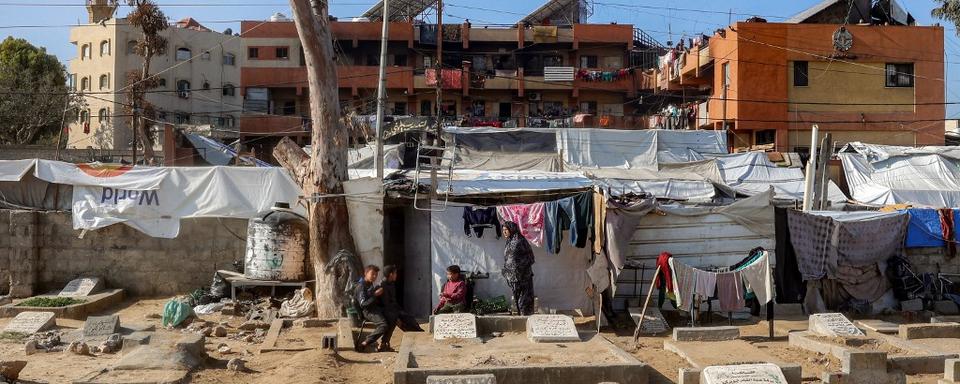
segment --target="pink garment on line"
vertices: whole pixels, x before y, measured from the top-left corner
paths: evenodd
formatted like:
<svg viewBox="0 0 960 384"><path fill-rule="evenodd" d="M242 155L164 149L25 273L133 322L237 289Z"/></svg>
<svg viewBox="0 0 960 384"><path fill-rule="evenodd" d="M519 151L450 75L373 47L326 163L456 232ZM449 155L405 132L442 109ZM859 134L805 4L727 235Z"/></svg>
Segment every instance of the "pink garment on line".
<svg viewBox="0 0 960 384"><path fill-rule="evenodd" d="M520 228L521 234L533 245L538 247L542 246L543 240L544 212L544 203L535 203L531 204L520 204L514 205L498 206L497 210L502 222L511 221L515 222Z"/></svg>

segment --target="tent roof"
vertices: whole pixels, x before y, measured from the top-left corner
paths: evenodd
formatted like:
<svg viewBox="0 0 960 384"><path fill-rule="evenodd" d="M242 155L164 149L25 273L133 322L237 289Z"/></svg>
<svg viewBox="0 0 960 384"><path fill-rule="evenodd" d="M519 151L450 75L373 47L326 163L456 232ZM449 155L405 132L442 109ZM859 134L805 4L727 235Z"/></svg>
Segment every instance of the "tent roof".
<svg viewBox="0 0 960 384"><path fill-rule="evenodd" d="M388 20L393 21L403 21L418 16L430 7L436 4L436 0L391 0ZM382 20L383 0L381 0L363 13L363 16L372 20Z"/></svg>

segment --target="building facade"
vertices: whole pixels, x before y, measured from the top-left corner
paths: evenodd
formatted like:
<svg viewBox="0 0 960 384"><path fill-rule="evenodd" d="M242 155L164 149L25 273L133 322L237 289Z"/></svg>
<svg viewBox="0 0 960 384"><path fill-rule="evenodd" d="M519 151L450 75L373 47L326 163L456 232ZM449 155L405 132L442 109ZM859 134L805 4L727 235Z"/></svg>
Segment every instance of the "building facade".
<svg viewBox="0 0 960 384"><path fill-rule="evenodd" d="M916 26L908 13L899 12L903 20L887 19L866 1L862 14L872 15L872 22L864 22L862 17L851 22L850 10L856 11L862 1L852 7L845 1L826 1L786 22L774 23L757 20L735 23L698 44L670 51L661 62L657 87L662 90L694 89L706 91L699 100L697 126L708 129L728 129L730 146L740 148L759 148L803 152L809 148L811 126L817 124L821 132L830 132L838 145L853 141L906 146L944 144L945 91L944 74L944 29L938 26Z"/></svg>
<svg viewBox="0 0 960 384"><path fill-rule="evenodd" d="M147 100L157 113L148 120L158 150L163 143L162 129L152 127L170 123L180 126L205 126L213 136L236 137L237 123L242 107L242 98L239 91L240 73L240 37L212 31L191 19L185 19L169 27L163 34L169 44L166 53L154 57L151 63L151 72L158 78L159 86L148 91ZM143 58L135 53L134 48L140 33L123 19L114 17L117 4L114 0L88 0L89 23L72 28L69 41L76 46L77 56L69 62L70 84L82 94L85 105L78 113L77 120L69 125L68 148L129 149L133 140L131 111L127 108L124 93L129 72L141 71Z"/></svg>
<svg viewBox="0 0 960 384"><path fill-rule="evenodd" d="M436 24L416 22L404 17L390 18L387 64L387 106L385 114L391 116L435 117L438 113L435 69L437 42L443 46L442 67L439 78L442 87L441 114L463 125L482 126L553 126L572 123L573 116L581 115L580 124L593 124L621 128L642 128L643 119L633 119L638 97L653 90L652 74L642 70L644 56L636 52L650 53L645 44L659 45L629 24L550 23L551 15L538 16L542 24L522 21L514 25L445 24L438 35ZM241 29L244 56L241 73L245 109L240 119L240 130L245 142L255 137L260 144L274 142L283 136L291 136L303 143L309 141L309 106L306 69L296 28L292 20L243 21ZM374 14L368 19L330 22L337 56L340 103L345 111L363 115L375 115L382 24ZM656 53L646 55L648 62L655 62Z"/></svg>

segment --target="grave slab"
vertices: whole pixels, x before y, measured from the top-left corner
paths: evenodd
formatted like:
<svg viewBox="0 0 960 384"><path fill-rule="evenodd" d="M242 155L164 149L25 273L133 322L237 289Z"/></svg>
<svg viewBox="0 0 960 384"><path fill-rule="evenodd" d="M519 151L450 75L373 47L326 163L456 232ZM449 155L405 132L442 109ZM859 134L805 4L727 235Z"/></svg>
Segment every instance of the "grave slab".
<svg viewBox="0 0 960 384"><path fill-rule="evenodd" d="M580 337L573 320L570 316L562 315L533 315L527 318L526 327L526 334L529 339L534 342L577 342L581 341Z"/></svg>
<svg viewBox="0 0 960 384"><path fill-rule="evenodd" d="M927 324L904 324L899 326L899 334L900 338L908 340L914 339L937 338L960 338L960 324L956 323L929 323Z"/></svg>
<svg viewBox="0 0 960 384"><path fill-rule="evenodd" d="M0 306L0 317L12 317L23 312L39 311L55 313L55 317L60 318L79 320L84 320L91 314L103 311L120 304L123 300L125 292L121 289L112 289L81 298L85 302L61 307L37 307L19 306L15 304L9 304ZM34 297L57 297L56 292L51 294L36 296Z"/></svg>
<svg viewBox="0 0 960 384"><path fill-rule="evenodd" d="M84 338L95 338L109 336L120 331L120 320L118 315L110 315L108 316L94 316L88 317L84 324L82 332Z"/></svg>
<svg viewBox="0 0 960 384"><path fill-rule="evenodd" d="M695 378L699 379L699 371L707 367L738 364L746 362L755 363L769 363L778 366L786 378L788 384L800 384L802 380L802 370L800 365L783 361L743 340L737 340L719 341L706 343L690 341L686 342L669 340L664 341L664 349L674 353L687 361L694 368L686 375L691 379ZM724 351L730 353L718 353L718 351Z"/></svg>
<svg viewBox="0 0 960 384"><path fill-rule="evenodd" d="M674 341L724 341L737 339L740 335L739 327L733 326L720 326L716 327L682 327L674 328L672 337Z"/></svg>
<svg viewBox="0 0 960 384"><path fill-rule="evenodd" d="M762 364L750 364L719 366L710 366L703 369L701 373L700 382L703 384L787 384L786 378L778 365L767 363Z"/></svg>
<svg viewBox="0 0 960 384"><path fill-rule="evenodd" d="M59 292L58 296L63 297L83 297L98 293L104 289L104 284L101 278L95 277L83 277L72 280L66 284L64 288Z"/></svg>
<svg viewBox="0 0 960 384"><path fill-rule="evenodd" d="M461 313L459 314L441 314L434 316L433 321L432 328L434 340L453 339L470 339L478 337L476 316L468 313Z"/></svg>
<svg viewBox="0 0 960 384"><path fill-rule="evenodd" d="M895 350L896 354L886 357L891 368L899 370L908 375L942 373L945 359L956 355L939 352L932 348L917 343L912 340L905 340L893 335L874 334L870 337L852 337L837 341L832 341L808 331L789 333L789 345L811 351L831 355L842 360L847 352L865 352L876 348Z"/></svg>
<svg viewBox="0 0 960 384"><path fill-rule="evenodd" d="M492 374L480 374L478 375L467 375L445 376L428 376L426 382L428 384L496 384L496 377Z"/></svg>
<svg viewBox="0 0 960 384"><path fill-rule="evenodd" d="M824 314L815 314L809 316L809 330L814 333L823 336L837 337L838 336L865 336L865 334L859 329L842 314L838 313L826 313Z"/></svg>
<svg viewBox="0 0 960 384"><path fill-rule="evenodd" d="M26 334L32 334L52 328L55 324L55 314L52 312L23 312L15 316L6 327L3 332Z"/></svg>
<svg viewBox="0 0 960 384"><path fill-rule="evenodd" d="M871 319L867 320L857 320L855 323L858 327L880 333L889 334L897 334L899 331L899 324L889 322L881 320L876 320Z"/></svg>
<svg viewBox="0 0 960 384"><path fill-rule="evenodd" d="M944 380L952 382L960 381L960 359L948 359L945 361Z"/></svg>

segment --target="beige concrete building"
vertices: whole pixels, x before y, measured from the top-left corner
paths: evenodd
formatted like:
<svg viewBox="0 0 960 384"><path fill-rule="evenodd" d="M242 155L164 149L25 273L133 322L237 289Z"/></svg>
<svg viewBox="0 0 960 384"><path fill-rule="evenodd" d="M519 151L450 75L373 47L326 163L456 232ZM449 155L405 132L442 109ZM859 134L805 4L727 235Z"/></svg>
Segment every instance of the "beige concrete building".
<svg viewBox="0 0 960 384"><path fill-rule="evenodd" d="M153 124L170 123L180 126L200 127L209 126L213 135L221 137L236 137L237 122L242 106L242 98L238 89L240 78L240 37L212 31L189 18L178 22L163 32L169 44L165 54L154 57L151 63L151 73L159 77L160 86L149 91L147 98L157 112ZM76 46L77 56L69 62L70 84L84 94L85 107L80 110L76 121L69 126L68 148L129 149L133 139L130 112L125 106L125 92L127 73L141 70L143 59L134 53L135 42L141 34L123 19L114 17L117 5L115 0L88 0L89 24L73 27L70 32L70 42ZM158 151L162 142L162 129L151 129Z"/></svg>

